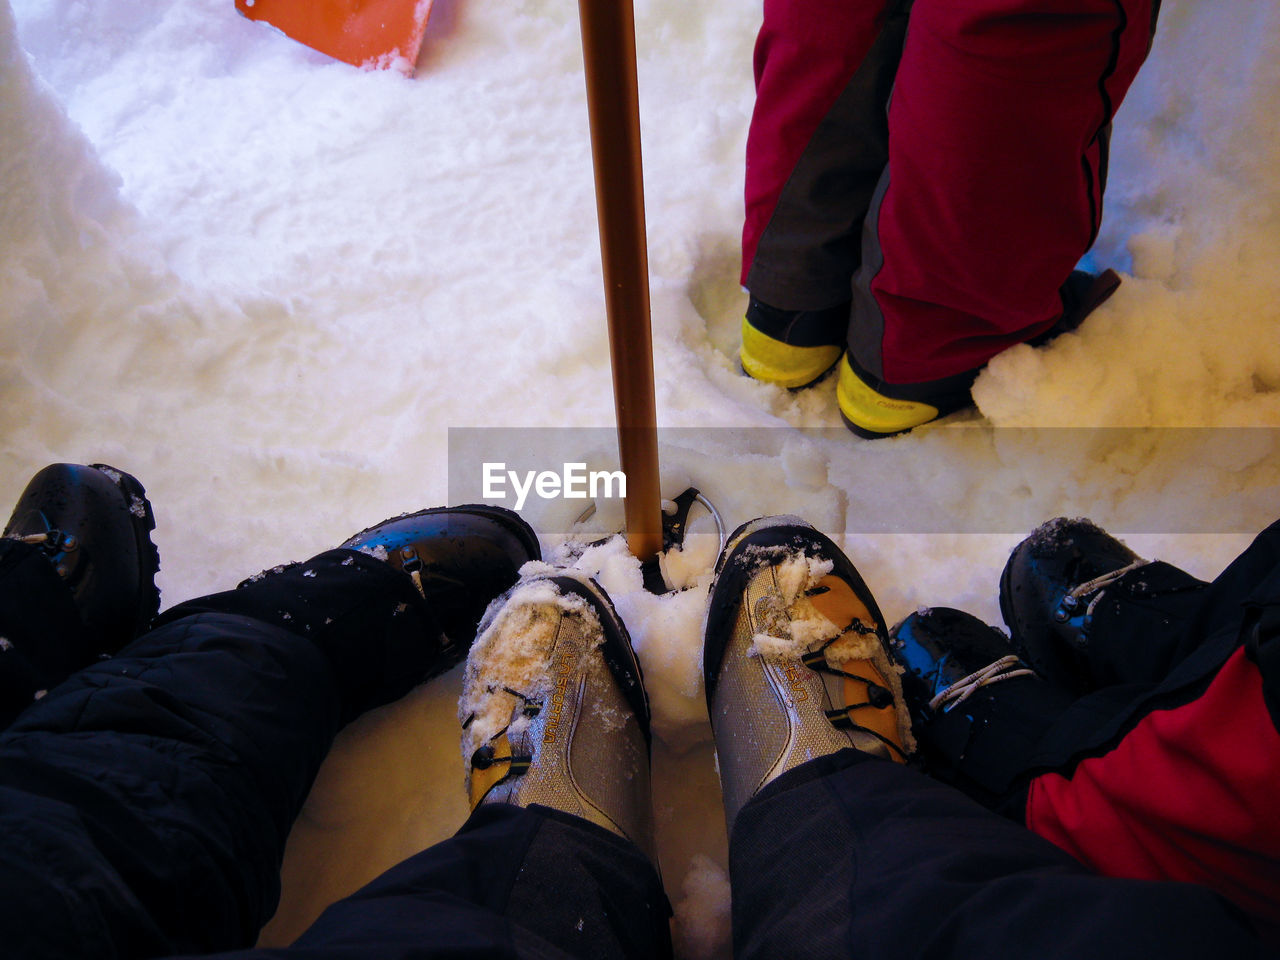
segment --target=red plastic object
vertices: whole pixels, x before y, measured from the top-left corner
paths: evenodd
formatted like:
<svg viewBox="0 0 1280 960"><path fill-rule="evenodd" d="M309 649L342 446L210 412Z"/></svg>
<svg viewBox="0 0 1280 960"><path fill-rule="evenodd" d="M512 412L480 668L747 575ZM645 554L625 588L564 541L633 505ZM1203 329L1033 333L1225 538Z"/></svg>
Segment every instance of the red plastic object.
<svg viewBox="0 0 1280 960"><path fill-rule="evenodd" d="M235 0L236 9L247 18L268 23L295 40L337 59L366 69L398 69L412 76L433 0Z"/></svg>

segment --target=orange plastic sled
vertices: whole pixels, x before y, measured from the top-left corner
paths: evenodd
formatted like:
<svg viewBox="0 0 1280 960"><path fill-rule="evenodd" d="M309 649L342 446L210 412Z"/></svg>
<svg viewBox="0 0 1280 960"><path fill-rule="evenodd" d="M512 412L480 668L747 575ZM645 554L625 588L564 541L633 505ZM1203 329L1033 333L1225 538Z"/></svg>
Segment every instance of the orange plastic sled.
<svg viewBox="0 0 1280 960"><path fill-rule="evenodd" d="M363 68L398 69L411 74L419 52L433 0L235 0L236 9L247 18L268 23L295 40L337 59Z"/></svg>

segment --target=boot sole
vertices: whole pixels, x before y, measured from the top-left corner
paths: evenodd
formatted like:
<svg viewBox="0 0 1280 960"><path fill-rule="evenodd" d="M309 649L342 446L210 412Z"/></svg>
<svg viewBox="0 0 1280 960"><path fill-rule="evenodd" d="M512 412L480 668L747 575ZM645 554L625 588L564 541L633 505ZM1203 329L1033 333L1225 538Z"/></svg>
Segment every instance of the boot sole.
<svg viewBox="0 0 1280 960"><path fill-rule="evenodd" d="M1002 571L999 586L999 605L1004 622L1010 633L1010 638L1020 656L1023 656L1022 644L1019 635L1019 626L1014 615L1011 598L1012 590L1011 582L1012 574L1012 568L1017 552L1021 547L1021 543L1010 555Z"/></svg>
<svg viewBox="0 0 1280 960"><path fill-rule="evenodd" d="M143 485L136 477L110 465L95 463L88 466L102 473L113 482L126 500L135 539L139 585L134 638L146 632L158 613L160 602L160 592L154 580L160 568L160 554L150 534L156 527L154 510Z"/></svg>

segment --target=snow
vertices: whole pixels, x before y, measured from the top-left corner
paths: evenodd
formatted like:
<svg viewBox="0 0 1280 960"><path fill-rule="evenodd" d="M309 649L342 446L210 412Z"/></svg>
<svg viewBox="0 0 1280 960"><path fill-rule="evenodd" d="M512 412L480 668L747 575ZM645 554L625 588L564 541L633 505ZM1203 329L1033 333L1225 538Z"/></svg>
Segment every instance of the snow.
<svg viewBox="0 0 1280 960"><path fill-rule="evenodd" d="M10 501L47 461L109 462L142 478L156 507L165 604L226 587L258 569L318 553L384 517L449 500L449 427L610 427L613 416L578 29L573 6L533 0L436 0L415 78L339 65L235 14L230 0L149 0L107 5L65 0L8 0L0 6L0 482ZM729 1L638 0L637 12L655 356L664 492L697 483L732 526L763 513L797 513L843 541L892 622L922 605L955 605L998 624L996 580L1010 548L1037 523L1057 514L1092 516L1140 552L1212 577L1275 513L1280 419L1280 189L1275 104L1280 93L1280 8L1168 1L1151 60L1117 117L1107 214L1093 259L1126 271L1125 286L1078 331L1043 349L1017 348L997 358L974 386L979 411L902 439L859 443L840 426L832 381L795 394L744 379L734 360L744 296L736 284L743 142L752 101L750 60L760 10ZM287 943L326 902L457 827L465 816L455 708L460 670L359 721L338 740L289 843L282 905L263 942ZM726 844L699 676L701 607L717 545L704 516L684 554L667 562L690 591L651 598L622 554L605 550L594 562L634 637L655 706L655 794L661 854L684 958L726 956ZM525 516L547 536L568 528L554 504L531 502ZM595 529L607 532L617 515L601 509Z"/></svg>
<svg viewBox="0 0 1280 960"><path fill-rule="evenodd" d="M548 579L531 579L518 585L499 607L490 607L493 617L482 622L465 668L463 687L458 706L458 718L463 727L461 750L464 757L470 757L481 747L509 728L513 740L529 723L520 711L527 702L545 700L555 680L551 673L551 653L560 630L560 619L565 616L580 617L599 632L599 621L584 599L575 595L562 595ZM576 670L579 663L557 664L557 670Z"/></svg>

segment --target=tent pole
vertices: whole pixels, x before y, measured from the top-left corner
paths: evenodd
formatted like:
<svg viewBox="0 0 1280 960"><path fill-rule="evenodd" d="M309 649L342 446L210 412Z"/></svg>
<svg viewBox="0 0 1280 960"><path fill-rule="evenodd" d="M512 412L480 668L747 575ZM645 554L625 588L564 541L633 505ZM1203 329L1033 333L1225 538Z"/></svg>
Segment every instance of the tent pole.
<svg viewBox="0 0 1280 960"><path fill-rule="evenodd" d="M579 0L603 272L621 466L626 477L625 526L629 549L642 561L654 558L662 549L662 513L659 475L639 117L633 0Z"/></svg>

